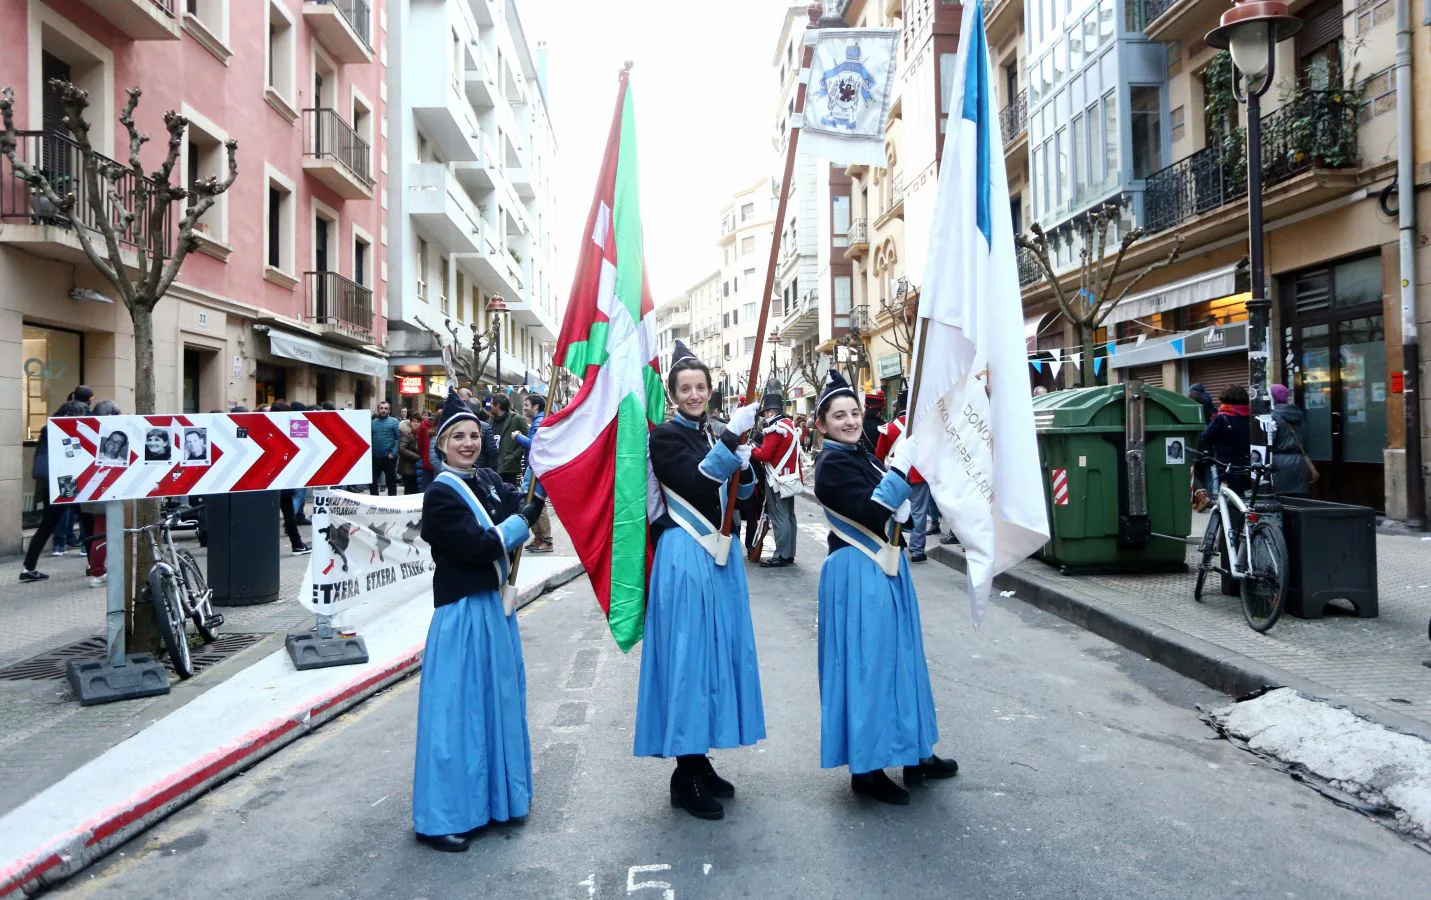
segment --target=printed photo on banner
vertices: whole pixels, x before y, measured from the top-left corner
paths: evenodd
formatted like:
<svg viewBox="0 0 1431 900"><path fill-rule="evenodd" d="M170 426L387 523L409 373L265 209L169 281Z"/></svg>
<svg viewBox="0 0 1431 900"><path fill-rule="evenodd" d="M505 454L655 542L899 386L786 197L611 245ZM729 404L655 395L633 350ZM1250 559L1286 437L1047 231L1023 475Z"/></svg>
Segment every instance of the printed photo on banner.
<svg viewBox="0 0 1431 900"><path fill-rule="evenodd" d="M172 432L168 428L158 427L150 427L145 433L143 458L145 462L162 462L167 463L172 461L174 440Z"/></svg>
<svg viewBox="0 0 1431 900"><path fill-rule="evenodd" d="M207 466L211 464L211 447L206 427L183 427L182 432L182 451L181 466Z"/></svg>
<svg viewBox="0 0 1431 900"><path fill-rule="evenodd" d="M1173 437L1166 439L1165 449L1166 447L1165 459L1166 465L1179 465L1185 462L1185 443L1183 438Z"/></svg>
<svg viewBox="0 0 1431 900"><path fill-rule="evenodd" d="M77 483L75 477L67 475L58 477L58 495L64 499L72 499L76 497L78 493Z"/></svg>
<svg viewBox="0 0 1431 900"><path fill-rule="evenodd" d="M129 464L131 441L130 436L122 425L111 424L101 418L100 422L98 450L95 461L96 467L109 468L127 468Z"/></svg>

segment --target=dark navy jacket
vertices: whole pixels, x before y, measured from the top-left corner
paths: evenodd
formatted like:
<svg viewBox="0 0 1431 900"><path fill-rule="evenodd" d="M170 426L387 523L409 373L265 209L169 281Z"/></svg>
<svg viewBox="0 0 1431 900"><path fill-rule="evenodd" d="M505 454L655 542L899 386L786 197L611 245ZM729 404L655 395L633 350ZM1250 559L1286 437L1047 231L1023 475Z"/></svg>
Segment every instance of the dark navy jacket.
<svg viewBox="0 0 1431 900"><path fill-rule="evenodd" d="M719 528L724 518L724 511L720 499L720 489L726 481L712 478L703 471L701 465L718 442L733 454L739 442L735 435L723 430L719 439L710 434L707 420L696 424L678 412L673 420L659 425L650 433L649 451L652 468L658 481L685 500L712 524ZM752 471L746 469L741 475L742 495L753 489L754 479ZM677 527L668 512L652 524L657 529Z"/></svg>
<svg viewBox="0 0 1431 900"><path fill-rule="evenodd" d="M886 469L863 445L851 446L827 438L816 461L815 474L815 495L821 505L864 526L876 535L886 535L886 525L895 510L875 499L876 489L886 477ZM832 530L827 537L828 549L831 553L849 545Z"/></svg>
<svg viewBox="0 0 1431 900"><path fill-rule="evenodd" d="M494 565L505 550L496 529L481 526L465 501L446 485L431 484L424 493L421 526L421 538L430 545L435 566L433 578L434 606L441 607L483 590L497 590L501 587ZM518 513L524 497L517 488L505 482L492 470L479 468L465 480L495 525Z"/></svg>

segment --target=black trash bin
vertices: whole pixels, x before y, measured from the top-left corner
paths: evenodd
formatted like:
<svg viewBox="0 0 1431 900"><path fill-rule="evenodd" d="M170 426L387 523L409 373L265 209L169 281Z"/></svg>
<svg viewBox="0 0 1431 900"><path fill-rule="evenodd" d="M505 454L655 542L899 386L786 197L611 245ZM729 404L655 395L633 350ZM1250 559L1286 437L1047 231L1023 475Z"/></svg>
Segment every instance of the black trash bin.
<svg viewBox="0 0 1431 900"><path fill-rule="evenodd" d="M208 552L208 582L214 593L213 604L224 606L246 606L272 602L278 599L280 584L279 549L279 491L261 491L209 496L205 499Z"/></svg>
<svg viewBox="0 0 1431 900"><path fill-rule="evenodd" d="M1287 545L1290 571L1286 611L1294 616L1305 619L1321 619L1327 603L1339 599L1352 603L1359 618L1378 617L1378 595L1376 541L1376 513L1372 508L1303 498L1280 497L1283 507L1283 530Z"/></svg>

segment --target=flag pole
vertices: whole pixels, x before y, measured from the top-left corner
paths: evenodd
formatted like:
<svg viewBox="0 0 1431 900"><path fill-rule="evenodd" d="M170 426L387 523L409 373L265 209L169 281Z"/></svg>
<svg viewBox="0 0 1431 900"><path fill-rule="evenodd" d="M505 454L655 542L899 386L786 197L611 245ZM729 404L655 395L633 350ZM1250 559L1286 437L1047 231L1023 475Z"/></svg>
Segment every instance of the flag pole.
<svg viewBox="0 0 1431 900"><path fill-rule="evenodd" d="M923 372L926 344L927 330L917 318L918 337L912 364L912 377L909 392L909 398L905 412L906 423L902 432L907 440L914 422L914 411L917 406L918 395ZM892 542L897 548L902 534L902 525L896 521L893 531ZM911 473L905 473L907 477Z"/></svg>
<svg viewBox="0 0 1431 900"><path fill-rule="evenodd" d="M763 296L756 334L750 371L742 406L755 402L759 389L759 372L781 246L781 240L801 128L798 124L793 124L789 130L788 142L775 219L774 233L771 243ZM721 531L722 536L731 535L740 475L739 470L732 477L728 491ZM823 8L820 2L813 2L808 7L809 25L807 31L814 31L821 27L838 27L844 23L828 18L822 19ZM803 117L808 79L801 78L797 87L794 117ZM801 72L808 70L813 60L813 45L806 40L803 49ZM748 440L748 433L742 440Z"/></svg>

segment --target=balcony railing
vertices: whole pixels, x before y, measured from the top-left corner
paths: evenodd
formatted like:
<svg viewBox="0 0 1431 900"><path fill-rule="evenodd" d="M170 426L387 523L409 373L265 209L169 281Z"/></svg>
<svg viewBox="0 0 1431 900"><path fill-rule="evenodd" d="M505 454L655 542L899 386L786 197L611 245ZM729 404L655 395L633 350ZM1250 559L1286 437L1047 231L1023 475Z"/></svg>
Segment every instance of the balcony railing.
<svg viewBox="0 0 1431 900"><path fill-rule="evenodd" d="M355 33L368 47L372 46L370 34L371 13L368 3L363 0L315 0L321 4L331 5L340 12Z"/></svg>
<svg viewBox="0 0 1431 900"><path fill-rule="evenodd" d="M867 219L862 218L851 220L847 233L848 237L849 245L868 244L869 240Z"/></svg>
<svg viewBox="0 0 1431 900"><path fill-rule="evenodd" d="M308 296L308 321L327 326L355 338L371 339L373 317L372 290L332 271L311 271L305 273Z"/></svg>
<svg viewBox="0 0 1431 900"><path fill-rule="evenodd" d="M1041 269L1035 259L1033 252L1024 248L1018 248L1017 253L1017 258L1020 287L1026 287L1039 281L1043 276Z"/></svg>
<svg viewBox="0 0 1431 900"><path fill-rule="evenodd" d="M848 326L851 331L863 333L867 333L871 327L871 318L868 304L861 304L853 307L849 315Z"/></svg>
<svg viewBox="0 0 1431 900"><path fill-rule="evenodd" d="M1143 31L1152 22L1182 0L1127 0L1126 4L1127 26L1129 31Z"/></svg>
<svg viewBox="0 0 1431 900"><path fill-rule="evenodd" d="M1354 168L1359 164L1357 116L1355 107L1343 91L1304 91L1262 120L1263 149L1262 166L1264 188L1273 186L1311 168ZM1238 129L1232 134L1147 178L1144 190L1144 229L1149 233L1159 232L1245 196L1247 189L1244 130Z"/></svg>
<svg viewBox="0 0 1431 900"><path fill-rule="evenodd" d="M902 172L893 176L891 183L890 206L892 208L899 205L904 200L904 185Z"/></svg>
<svg viewBox="0 0 1431 900"><path fill-rule="evenodd" d="M151 4L172 18L175 16L174 7L174 0L148 0Z"/></svg>
<svg viewBox="0 0 1431 900"><path fill-rule="evenodd" d="M35 167L48 178L56 194L62 197L72 193L77 201L68 215L56 209L26 184L4 156L0 156L0 220L22 221L30 224L69 227L75 224L97 232L101 223L107 221L116 231L120 245L152 252L147 236L155 209L155 182L98 153L91 154L93 160L100 168L98 198L93 197L84 174L84 156L74 139L55 131L20 131L16 137L16 154L23 161ZM172 254L174 237L172 204L162 206L164 244L162 251L166 259ZM110 165L122 171L112 183L102 172ZM135 216L127 228L120 229L121 218L126 212Z"/></svg>
<svg viewBox="0 0 1431 900"><path fill-rule="evenodd" d="M1003 140L1006 145L1011 143L1026 131L1027 125L1027 112L1026 91L1019 91L1015 98L1006 106L1001 111L999 115Z"/></svg>
<svg viewBox="0 0 1431 900"><path fill-rule="evenodd" d="M332 159L343 165L349 172L369 186L373 184L370 147L342 117L336 110L327 108L310 108L303 111L305 132L305 154L314 157Z"/></svg>

